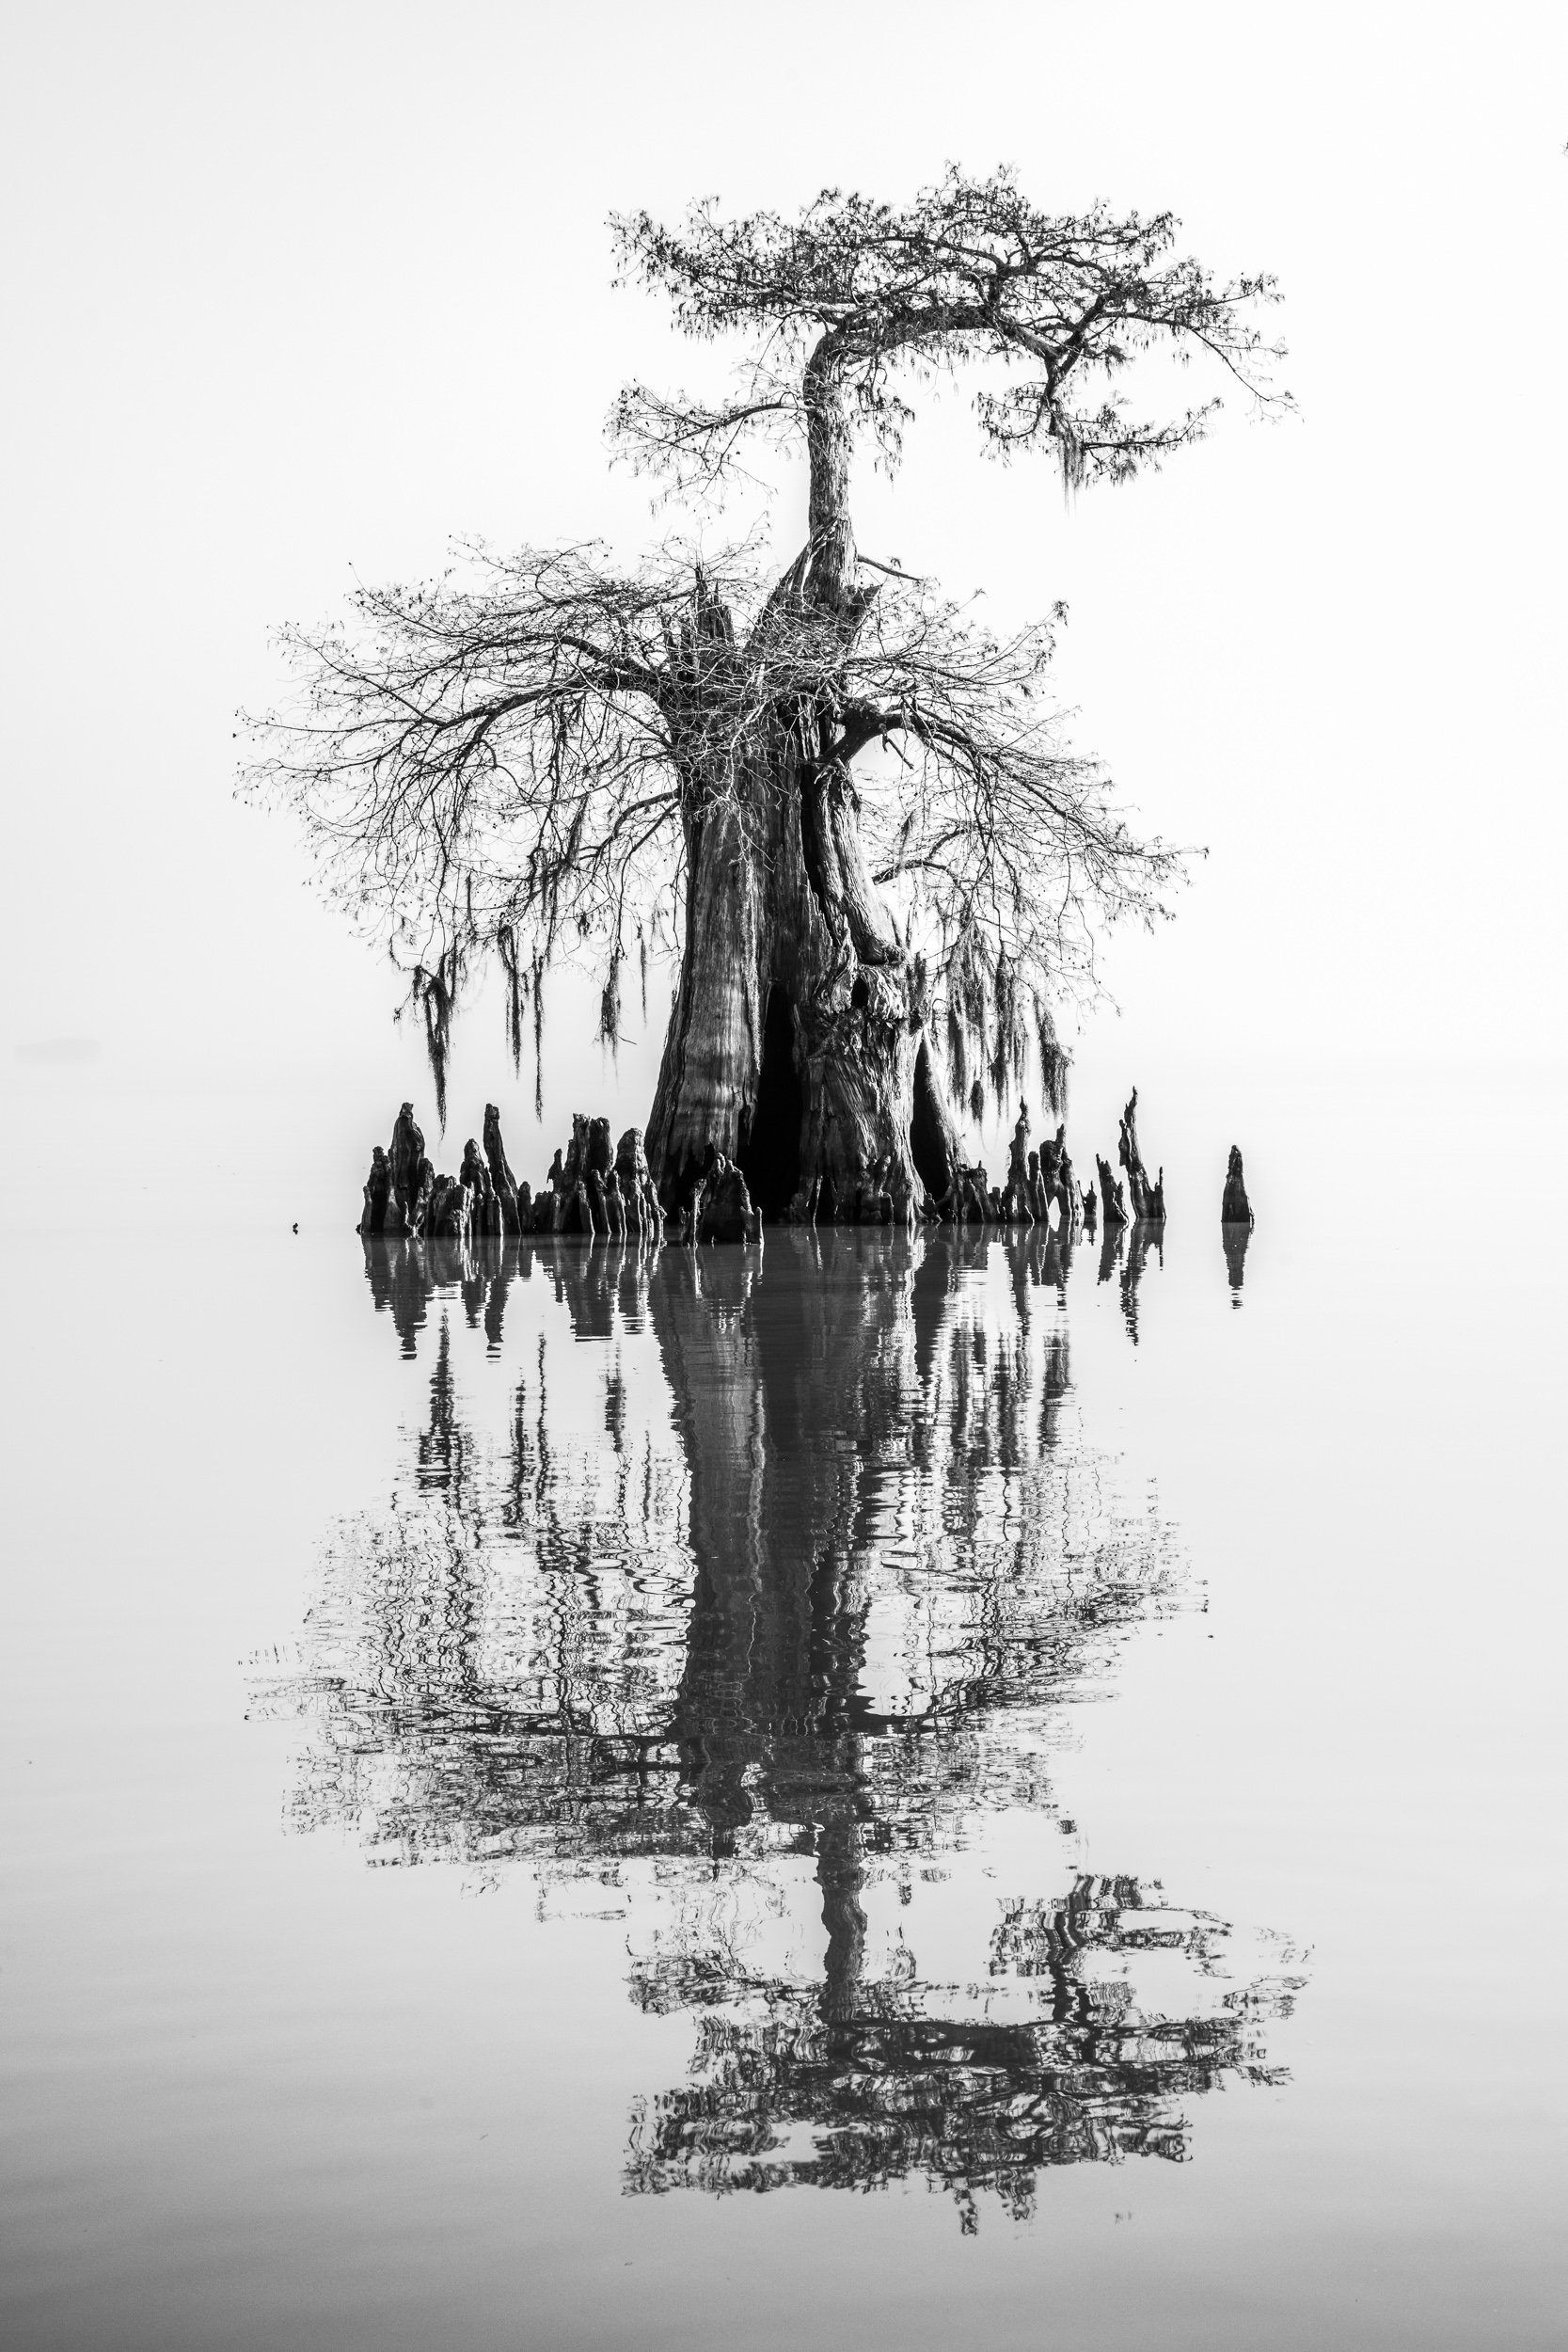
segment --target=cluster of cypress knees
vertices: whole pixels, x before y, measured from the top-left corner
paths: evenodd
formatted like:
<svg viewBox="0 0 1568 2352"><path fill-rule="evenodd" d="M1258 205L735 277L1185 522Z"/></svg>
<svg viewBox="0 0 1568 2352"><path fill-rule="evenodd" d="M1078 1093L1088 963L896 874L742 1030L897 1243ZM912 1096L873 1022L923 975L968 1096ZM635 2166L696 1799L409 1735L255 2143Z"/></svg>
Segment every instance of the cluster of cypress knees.
<svg viewBox="0 0 1568 2352"><path fill-rule="evenodd" d="M660 1203L639 1127L628 1128L612 1148L609 1120L574 1116L570 1146L557 1152L539 1194L512 1175L496 1104L485 1105L483 1144L469 1137L456 1177L435 1172L410 1103L402 1104L388 1148L374 1147L358 1231L364 1233L468 1240L483 1236L555 1235L678 1242L754 1240L762 1224L740 1167L712 1150L683 1202L668 1211ZM1135 1089L1121 1116L1117 1155L1125 1180L1097 1154L1098 1202L1094 1186L1079 1188L1061 1125L1037 1150L1030 1148L1028 1106L1021 1104L1005 1186L990 1186L984 1165L958 1168L942 1200L926 1195L919 1214L933 1220L1021 1225L1048 1222L1054 1203L1063 1230L1094 1233L1101 1209L1106 1226L1165 1221L1163 1170L1150 1182L1138 1150ZM896 1214L884 1169L874 1168L850 1196L841 1199L830 1177L812 1186L810 1215L813 1222L892 1224ZM1221 1221L1252 1226L1239 1150L1231 1146Z"/></svg>

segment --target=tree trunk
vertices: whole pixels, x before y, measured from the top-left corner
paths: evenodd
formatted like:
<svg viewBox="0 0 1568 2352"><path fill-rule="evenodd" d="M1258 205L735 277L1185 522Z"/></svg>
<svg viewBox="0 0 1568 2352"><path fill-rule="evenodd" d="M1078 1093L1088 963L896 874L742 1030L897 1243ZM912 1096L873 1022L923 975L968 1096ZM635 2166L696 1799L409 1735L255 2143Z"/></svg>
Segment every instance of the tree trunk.
<svg viewBox="0 0 1568 2352"><path fill-rule="evenodd" d="M737 745L725 739L713 689L729 661L768 666L769 627L815 630L847 652L873 597L861 584L847 495L852 426L840 374L843 357L830 328L814 350L802 378L810 469L807 545L744 647L736 649L731 618L700 574L684 665L664 710L685 785L686 946L647 1136L648 1161L666 1209L683 1206L715 1154L737 1165L758 1213L795 1220L913 1222L926 1190L958 1200L958 1144L927 1055L916 1095L926 1009L920 985L865 864L833 691L797 701Z"/></svg>
<svg viewBox="0 0 1568 2352"><path fill-rule="evenodd" d="M820 776L797 758L759 756L745 768L732 795L688 818L686 943L647 1136L648 1161L666 1209L686 1204L712 1153L737 1164L760 1215L800 1221L913 1221L927 1189L939 1199L952 1188L958 1144L924 1042L924 1009L900 946L861 858L852 788L841 769Z"/></svg>

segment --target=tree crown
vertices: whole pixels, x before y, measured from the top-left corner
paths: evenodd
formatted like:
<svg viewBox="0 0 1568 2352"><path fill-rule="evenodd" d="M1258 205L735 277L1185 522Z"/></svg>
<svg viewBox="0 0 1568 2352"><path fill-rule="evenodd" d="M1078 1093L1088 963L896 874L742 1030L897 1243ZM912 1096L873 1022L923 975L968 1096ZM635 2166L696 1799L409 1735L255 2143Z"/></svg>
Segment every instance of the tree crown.
<svg viewBox="0 0 1568 2352"><path fill-rule="evenodd" d="M1131 832L1100 769L1066 751L1040 691L1056 621L998 636L921 581L857 554L847 511L847 456L859 424L892 462L910 411L894 379L990 358L1004 372L976 400L983 436L999 452L1053 444L1069 483L1123 479L1200 435L1218 399L1151 422L1133 418L1117 379L1150 344L1206 353L1261 398L1274 352L1245 313L1275 292L1261 275L1217 282L1193 260L1174 259L1171 216L1047 215L1027 205L1007 173L974 182L954 171L903 211L828 190L792 224L767 214L728 221L702 203L673 231L641 214L613 224L622 273L669 295L680 328L697 339L741 331L752 343L735 396L719 405L629 389L614 412L622 441L680 485L721 485L752 432L802 433L813 476L806 546L770 580L752 544L704 562L675 544L626 571L591 545L497 556L468 547L463 571L413 588L361 591L351 625L281 633L303 694L293 711L260 723L264 747L248 781L300 813L334 895L387 940L423 1013L442 1120L451 1019L471 958L493 952L504 967L513 1055L531 999L537 1043L544 969L581 946L603 960L602 1037L616 1041L624 959L657 947L679 944L679 894L696 834L719 803L754 824L759 766L799 797L811 883L841 956L825 985L847 987L856 962L906 969L911 1019L944 1018L954 1086L1008 1085L1034 1028L1043 1066L1058 1067L1050 997L1096 981L1094 922L1161 914L1180 858Z"/></svg>
<svg viewBox="0 0 1568 2352"><path fill-rule="evenodd" d="M702 341L739 332L755 346L730 400L715 405L628 387L612 413L612 428L635 462L671 474L682 488L723 478L749 431L802 428L816 382L831 379L891 463L911 413L895 379L989 359L1001 364L1002 386L979 391L975 408L985 442L998 453L1053 443L1067 484L1123 480L1200 436L1222 402L1218 394L1164 420L1133 417L1119 380L1137 356L1164 342L1180 359L1202 351L1256 400L1290 401L1270 389L1269 371L1283 346L1267 342L1249 313L1278 299L1275 279L1258 272L1217 281L1197 261L1173 255L1178 225L1171 214L1116 215L1101 202L1082 215L1050 215L1028 204L1007 170L978 181L953 169L904 209L827 189L792 223L768 212L727 220L712 199L693 205L677 230L640 213L612 220L622 277L666 295L680 331Z"/></svg>

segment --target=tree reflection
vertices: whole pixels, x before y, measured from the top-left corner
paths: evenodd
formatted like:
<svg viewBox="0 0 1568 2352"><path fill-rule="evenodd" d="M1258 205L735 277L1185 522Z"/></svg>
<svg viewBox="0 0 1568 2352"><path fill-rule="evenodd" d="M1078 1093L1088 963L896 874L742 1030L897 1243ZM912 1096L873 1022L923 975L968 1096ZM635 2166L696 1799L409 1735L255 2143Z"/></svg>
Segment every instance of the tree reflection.
<svg viewBox="0 0 1568 2352"><path fill-rule="evenodd" d="M1221 1226L1222 1243L1233 1309L1240 1309L1242 1302L1241 1295L1243 1283L1245 1259L1253 1230L1250 1224L1227 1222Z"/></svg>
<svg viewBox="0 0 1568 2352"><path fill-rule="evenodd" d="M483 1237L467 1245L452 1239L361 1233L366 1279L377 1311L389 1312L406 1358L413 1358L433 1300L445 1292L459 1291L467 1322L476 1327L483 1319L490 1354L500 1353L506 1302L514 1278L531 1272L532 1250L497 1237Z"/></svg>
<svg viewBox="0 0 1568 2352"><path fill-rule="evenodd" d="M1071 1246L1039 1226L1022 1235L784 1231L761 1253L491 1244L496 1263L436 1266L432 1244L366 1245L372 1293L394 1316L405 1354L442 1294L427 1410L388 1509L353 1520L329 1549L301 1678L287 1697L314 1725L293 1805L300 1826L350 1826L383 1861L527 1859L546 1879L657 1859L676 1921L633 1966L632 1995L646 2010L689 2009L699 2023L692 2078L637 2117L626 2177L633 2190L883 2183L917 2171L951 2189L968 2217L982 2188L1024 2210L1042 2165L1186 2148L1179 2099L1261 2067L1257 2027L1281 1988L1238 1992L1222 1972L1228 1933L1128 1881L1079 1880L1059 1898L1011 1901L994 1933L981 1990L923 1980L901 1944L895 1964L868 1960L868 1893L958 1852L980 1820L1011 1807L1049 1815L1048 1753L1061 1705L1101 1687L1117 1641L1144 1615L1180 1602L1174 1551L1151 1507L1123 1502L1112 1462L1084 1440L1072 1390L1063 1298ZM538 1276L565 1311L566 1331L536 1315L499 1446L467 1427L451 1366L455 1308L499 1349L507 1285ZM822 1931L805 1972L752 1957L721 1915L737 1885L782 1891L811 1871ZM1136 1954L1180 1957L1177 1986L1140 1994L1128 1972Z"/></svg>
<svg viewBox="0 0 1568 2352"><path fill-rule="evenodd" d="M965 2228L976 2225L975 2196L992 2189L1018 2218L1032 2212L1038 2171L1058 2165L1150 2154L1180 2162L1189 2154L1189 2127L1177 2103L1233 2077L1269 2084L1282 2078L1261 2059L1261 2021L1288 2010L1298 1980L1275 1973L1239 1994L1227 1980L1229 1929L1204 1915L1177 1912L1134 1880L1082 1876L1055 1900L1009 1903L992 1936L985 1988L926 1985L912 1970L862 1989L852 2008L836 2011L812 1990L716 1965L712 1956L664 1955L636 1968L633 1994L646 2010L697 2010L700 2037L688 2085L645 2105L635 2114L626 2178L639 2192L694 2185L718 2193L800 2185L871 2188L917 2171L955 2195ZM1003 2019L991 2013L999 1989L1030 1999L1037 2014ZM1135 1963L1150 1954L1163 1963L1164 1988L1139 1989ZM1275 1972L1286 1954L1259 1955Z"/></svg>

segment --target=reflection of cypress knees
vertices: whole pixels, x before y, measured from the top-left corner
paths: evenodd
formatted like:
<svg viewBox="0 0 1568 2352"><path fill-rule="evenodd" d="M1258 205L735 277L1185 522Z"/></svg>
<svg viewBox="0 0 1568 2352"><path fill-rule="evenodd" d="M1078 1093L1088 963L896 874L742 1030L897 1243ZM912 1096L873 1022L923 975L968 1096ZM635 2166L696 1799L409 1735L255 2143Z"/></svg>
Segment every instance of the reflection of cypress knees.
<svg viewBox="0 0 1568 2352"><path fill-rule="evenodd" d="M1239 1147L1232 1145L1229 1150L1227 1172L1223 1195L1222 1223L1251 1226L1254 1221L1243 1182L1242 1155Z"/></svg>
<svg viewBox="0 0 1568 2352"><path fill-rule="evenodd" d="M528 1278L532 1254L499 1237L483 1238L467 1245L442 1238L361 1233L366 1276L377 1311L390 1311L405 1357L414 1358L430 1304L439 1291L460 1286L469 1324L483 1324L493 1353L499 1347L506 1299L515 1274Z"/></svg>
<svg viewBox="0 0 1568 2352"><path fill-rule="evenodd" d="M1132 1226L1128 1245L1127 1262L1121 1277L1120 1285L1124 1320L1130 1337L1135 1346L1139 1341L1137 1291L1151 1241L1163 1266L1163 1234L1148 1230L1153 1220L1140 1220Z"/></svg>
<svg viewBox="0 0 1568 2352"><path fill-rule="evenodd" d="M1141 1158L1135 1125L1137 1092L1133 1089L1121 1118L1117 1157L1126 1173L1128 1194L1135 1220L1164 1221L1165 1216L1162 1168L1157 1181L1151 1184Z"/></svg>
<svg viewBox="0 0 1568 2352"><path fill-rule="evenodd" d="M1228 1222L1222 1224L1222 1241L1233 1307L1240 1308L1246 1253L1252 1233L1251 1223Z"/></svg>

